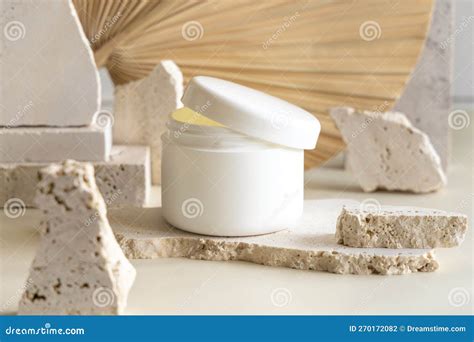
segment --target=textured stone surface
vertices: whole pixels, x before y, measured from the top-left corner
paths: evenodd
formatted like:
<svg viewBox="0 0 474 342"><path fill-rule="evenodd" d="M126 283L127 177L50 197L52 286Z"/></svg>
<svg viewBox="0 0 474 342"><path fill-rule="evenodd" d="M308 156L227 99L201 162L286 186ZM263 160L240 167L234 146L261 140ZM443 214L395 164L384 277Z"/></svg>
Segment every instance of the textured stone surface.
<svg viewBox="0 0 474 342"><path fill-rule="evenodd" d="M44 216L41 232L41 240L31 268L25 291L19 303L19 314L73 315L117 314L123 312L126 304L128 293L135 279L135 269L125 257L116 240L108 223L105 204L95 183L93 168L90 164L67 161L62 164L55 164L41 170L36 199L37 205L42 209Z"/></svg>
<svg viewBox="0 0 474 342"><path fill-rule="evenodd" d="M421 248L452 247L460 245L463 241L467 230L467 216L462 214L445 212L445 211L423 208L387 206L365 208L361 206L343 208L337 222L336 231L336 237L339 243L350 247L387 248Z"/></svg>
<svg viewBox="0 0 474 342"><path fill-rule="evenodd" d="M405 113L413 124L428 135L441 160L442 164L445 170L449 156L449 134L448 117L450 112L451 104L452 56L453 39L452 35L453 29L453 0L436 0L431 24L424 47L411 78L408 82L405 90L395 105L393 110Z"/></svg>
<svg viewBox="0 0 474 342"><path fill-rule="evenodd" d="M123 146L118 145L112 147L109 161L92 163L95 169L95 176L97 185L108 207L116 207L131 206L140 207L146 204L150 189L151 182L150 177L150 161L149 148L144 146ZM10 198L19 198L29 207L34 207L34 199L39 170L49 164L46 163L0 163L0 207Z"/></svg>
<svg viewBox="0 0 474 342"><path fill-rule="evenodd" d="M2 30L0 37L1 82L0 93L0 125L6 126L35 125L68 126L88 125L92 123L94 114L98 111L101 98L100 82L92 51L80 23L76 12L70 0L37 0L33 1L3 0L0 15L0 26Z"/></svg>
<svg viewBox="0 0 474 342"><path fill-rule="evenodd" d="M146 78L123 85L117 86L115 90L115 100L114 113L115 117L114 130L114 142L120 144L132 144L147 145L151 147L152 181L155 185L161 183L161 135L166 129L165 125L170 114L182 105L180 100L183 94L183 76L177 65L171 61L162 61Z"/></svg>
<svg viewBox="0 0 474 342"><path fill-rule="evenodd" d="M394 112L381 113L377 112L357 111L348 107L338 107L332 109L330 114L335 121L347 146L347 164L364 191L369 192L379 189L408 191L418 193L424 193L438 190L446 184L446 177L442 168L440 160L427 135L414 127L402 113Z"/></svg>
<svg viewBox="0 0 474 342"><path fill-rule="evenodd" d="M80 127L63 127L59 128L47 127L24 127L6 128L0 129L0 162L57 162L68 159L72 159L82 161L106 161L109 156L112 143L111 130L110 126L103 126L95 125Z"/></svg>
<svg viewBox="0 0 474 342"><path fill-rule="evenodd" d="M117 240L127 256L131 258L149 259L167 257L184 257L193 259L227 261L225 260L240 260L270 266L286 267L304 270L324 271L342 274L405 274L415 272L427 272L437 270L438 264L431 249L364 249L347 247L337 244L334 233L337 217L343 205L353 204L354 201L342 200L312 200L305 202L305 211L300 224L292 231L287 230L267 235L239 238L221 238L192 234L174 228L167 224L161 216L161 208L147 208L133 214L124 210L112 210L109 215Z"/></svg>

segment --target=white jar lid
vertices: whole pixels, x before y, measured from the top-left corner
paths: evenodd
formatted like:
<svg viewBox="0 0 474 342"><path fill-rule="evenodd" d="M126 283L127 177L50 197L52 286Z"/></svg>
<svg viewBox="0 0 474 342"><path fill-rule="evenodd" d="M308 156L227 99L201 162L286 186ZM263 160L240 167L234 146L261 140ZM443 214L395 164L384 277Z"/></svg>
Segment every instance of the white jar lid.
<svg viewBox="0 0 474 342"><path fill-rule="evenodd" d="M234 83L220 79L204 76L198 76L191 79L185 91L182 101L185 106L231 129L255 138L285 146L300 149L314 149L321 129L319 121L310 113L298 107L283 100L253 89Z"/></svg>

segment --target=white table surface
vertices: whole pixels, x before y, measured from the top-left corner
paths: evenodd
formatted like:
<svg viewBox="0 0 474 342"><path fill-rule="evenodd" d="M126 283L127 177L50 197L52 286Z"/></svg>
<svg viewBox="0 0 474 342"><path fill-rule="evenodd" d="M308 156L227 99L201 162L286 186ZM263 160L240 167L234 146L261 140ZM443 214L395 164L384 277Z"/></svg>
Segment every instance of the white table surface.
<svg viewBox="0 0 474 342"><path fill-rule="evenodd" d="M379 276L341 275L263 266L242 262L220 262L179 259L132 260L137 270L137 279L130 293L127 314L346 314L473 314L473 234L470 226L466 240L461 247L436 251L441 268L434 273L420 273L401 276ZM449 176L449 186L436 193L422 195L382 192L364 194L353 181L351 175L342 170L332 169L314 170L306 174L307 187L305 197L309 199L336 198L350 198L362 201L368 198L374 198L382 204L423 206L466 213L472 223L472 131L473 126L453 133L453 153ZM0 213L0 309L2 314L14 314L38 241L37 227L40 215L38 210L27 209L25 215L13 220ZM154 206L160 203L160 188L154 188L152 199Z"/></svg>

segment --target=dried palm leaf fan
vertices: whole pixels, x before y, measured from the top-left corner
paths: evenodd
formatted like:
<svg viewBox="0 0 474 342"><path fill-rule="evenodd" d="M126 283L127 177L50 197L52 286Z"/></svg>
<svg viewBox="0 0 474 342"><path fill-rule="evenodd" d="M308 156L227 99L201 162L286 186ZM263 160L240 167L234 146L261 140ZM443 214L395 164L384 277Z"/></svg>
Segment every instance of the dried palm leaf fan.
<svg viewBox="0 0 474 342"><path fill-rule="evenodd" d="M390 109L403 89L420 53L426 34L432 7L432 0L375 0L341 1L314 0L310 1L244 0L227 1L143 0L74 0L81 21L94 49L97 64L108 68L114 83L121 84L146 76L161 59L172 59L181 67L187 81L194 75L207 75L227 79L259 89L299 105L316 115L322 124L322 131L316 150L306 152L305 167L311 167L320 164L339 152L344 146L338 131L327 112L331 106L348 105L363 109L384 110Z"/></svg>

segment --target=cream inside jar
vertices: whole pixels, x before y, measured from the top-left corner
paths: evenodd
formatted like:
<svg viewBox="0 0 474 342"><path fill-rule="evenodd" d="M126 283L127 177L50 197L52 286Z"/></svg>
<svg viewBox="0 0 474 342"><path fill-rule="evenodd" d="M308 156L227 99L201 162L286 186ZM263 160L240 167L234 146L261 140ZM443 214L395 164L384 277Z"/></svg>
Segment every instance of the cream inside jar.
<svg viewBox="0 0 474 342"><path fill-rule="evenodd" d="M167 222L178 228L198 234L221 236L243 236L264 234L290 228L297 224L302 214L303 206L303 195L304 149L285 146L252 136L231 128L213 119L228 115L214 112L212 118L200 114L185 106L171 115L167 125L168 131L163 134L162 167L162 207L163 215Z"/></svg>
<svg viewBox="0 0 474 342"><path fill-rule="evenodd" d="M179 145L197 148L224 149L275 148L275 145L240 133L232 130L219 123L208 118L186 107L184 107L173 112L167 124L169 132L167 137L169 140L179 144Z"/></svg>

